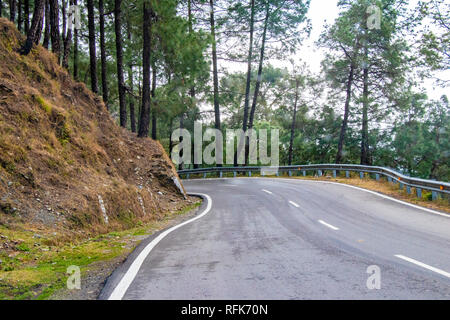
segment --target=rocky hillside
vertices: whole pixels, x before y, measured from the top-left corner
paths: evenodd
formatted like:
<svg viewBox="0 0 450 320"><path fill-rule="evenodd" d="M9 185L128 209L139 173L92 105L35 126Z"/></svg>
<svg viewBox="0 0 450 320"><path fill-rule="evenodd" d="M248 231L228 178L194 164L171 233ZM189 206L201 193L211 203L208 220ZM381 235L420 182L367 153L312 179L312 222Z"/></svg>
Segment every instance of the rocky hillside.
<svg viewBox="0 0 450 320"><path fill-rule="evenodd" d="M140 222L161 217L165 212L179 210L190 202L186 197L173 165L160 144L150 139L140 139L114 123L101 99L95 95L82 83L73 81L70 75L57 64L55 56L42 47L37 47L26 57L16 53L25 39L8 20L0 18L0 224L5 226L24 225L34 228L49 230L61 237L76 237L130 227Z"/></svg>

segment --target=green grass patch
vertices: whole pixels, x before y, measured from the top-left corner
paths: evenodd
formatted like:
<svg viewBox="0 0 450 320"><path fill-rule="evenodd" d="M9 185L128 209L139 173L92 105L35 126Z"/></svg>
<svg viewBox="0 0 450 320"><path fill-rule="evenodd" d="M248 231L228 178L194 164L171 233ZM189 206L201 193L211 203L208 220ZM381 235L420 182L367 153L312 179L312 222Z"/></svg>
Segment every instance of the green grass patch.
<svg viewBox="0 0 450 320"><path fill-rule="evenodd" d="M6 241L13 250L0 250L0 300L46 300L56 291L65 287L68 276L66 272L68 267L74 265L79 267L83 278L92 263L102 261L108 261L131 252L135 246L129 246L130 242L137 246L139 240L132 237L149 235L165 226L172 218L186 213L201 205L200 201L171 214L167 214L161 221L153 221L146 224L138 223L128 230L120 231L115 231L97 236L78 243L67 243L58 246L49 245L56 236L52 234L46 235L37 235L33 230L21 229L17 227L13 229L0 224L0 232L5 238L0 239L0 248Z"/></svg>
<svg viewBox="0 0 450 320"><path fill-rule="evenodd" d="M52 111L52 107L51 106L45 99L38 95L37 94L34 98L41 108L49 115L51 115Z"/></svg>

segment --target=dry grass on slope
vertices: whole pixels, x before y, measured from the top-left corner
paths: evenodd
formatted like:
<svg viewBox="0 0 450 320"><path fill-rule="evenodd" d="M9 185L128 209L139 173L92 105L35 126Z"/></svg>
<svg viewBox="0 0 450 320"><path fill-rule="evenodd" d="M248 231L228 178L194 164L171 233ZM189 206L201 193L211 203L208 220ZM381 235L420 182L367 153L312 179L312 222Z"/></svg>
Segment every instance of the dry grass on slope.
<svg viewBox="0 0 450 320"><path fill-rule="evenodd" d="M0 224L9 228L26 228L56 232L55 241L64 241L132 227L138 222L144 222L162 217L165 213L183 208L188 202L172 180L178 177L172 163L159 143L150 139L139 139L133 134L115 124L102 101L81 83L73 81L70 75L58 65L55 56L40 46L33 49L29 56L21 56L16 52L25 39L7 19L0 19ZM102 210L100 197L106 210L106 217Z"/></svg>

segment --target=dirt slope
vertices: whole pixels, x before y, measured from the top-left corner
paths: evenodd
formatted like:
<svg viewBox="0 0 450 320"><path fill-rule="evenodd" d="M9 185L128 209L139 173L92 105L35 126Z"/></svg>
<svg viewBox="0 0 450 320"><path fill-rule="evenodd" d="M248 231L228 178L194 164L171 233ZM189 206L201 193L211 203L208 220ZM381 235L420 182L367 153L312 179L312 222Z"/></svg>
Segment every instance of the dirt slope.
<svg viewBox="0 0 450 320"><path fill-rule="evenodd" d="M8 20L0 18L0 224L7 226L26 224L33 228L51 230L62 237L75 237L131 227L137 223L162 216L164 212L178 210L189 202L175 182L178 177L173 165L159 143L149 139L139 139L133 134L115 124L100 98L93 94L84 84L73 81L70 75L57 64L55 56L39 46L27 56L18 55L17 50L25 39Z"/></svg>

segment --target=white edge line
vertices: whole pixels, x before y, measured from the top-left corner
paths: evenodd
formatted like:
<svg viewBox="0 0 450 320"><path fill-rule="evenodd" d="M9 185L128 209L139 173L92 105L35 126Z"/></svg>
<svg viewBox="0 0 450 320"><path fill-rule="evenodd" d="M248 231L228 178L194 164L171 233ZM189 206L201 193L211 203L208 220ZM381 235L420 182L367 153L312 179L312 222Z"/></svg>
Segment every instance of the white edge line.
<svg viewBox="0 0 450 320"><path fill-rule="evenodd" d="M429 212L438 215L443 216L450 219L450 215L416 205L409 203L381 194L377 192L350 185L343 183L332 182L326 181L304 180L298 179L293 179L277 178L280 180L290 181L311 182L330 184L345 186L351 188L358 189L358 190L367 192L381 197L387 199L391 200L395 202L403 204L411 207Z"/></svg>
<svg viewBox="0 0 450 320"><path fill-rule="evenodd" d="M108 300L121 300L125 294L128 288L134 279L147 256L158 243L170 233L179 228L183 226L201 218L207 214L210 210L212 206L212 200L210 196L206 194L193 193L190 195L198 195L206 197L208 202L206 209L199 215L178 225L174 226L160 234L160 235L151 241L139 254L135 259L129 268L111 294Z"/></svg>
<svg viewBox="0 0 450 320"><path fill-rule="evenodd" d="M262 189L262 191L269 194L274 194L272 192L264 189Z"/></svg>
<svg viewBox="0 0 450 320"><path fill-rule="evenodd" d="M292 201L289 201L290 204L298 208L300 207L298 204Z"/></svg>
<svg viewBox="0 0 450 320"><path fill-rule="evenodd" d="M336 227L323 221L324 220L318 220L318 222L326 226L331 229L332 229L336 231L340 229Z"/></svg>
<svg viewBox="0 0 450 320"><path fill-rule="evenodd" d="M396 257L404 260L422 267L437 273L449 278L450 278L450 273L437 268L431 266L416 260L399 254L394 256Z"/></svg>

